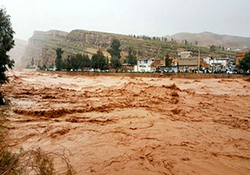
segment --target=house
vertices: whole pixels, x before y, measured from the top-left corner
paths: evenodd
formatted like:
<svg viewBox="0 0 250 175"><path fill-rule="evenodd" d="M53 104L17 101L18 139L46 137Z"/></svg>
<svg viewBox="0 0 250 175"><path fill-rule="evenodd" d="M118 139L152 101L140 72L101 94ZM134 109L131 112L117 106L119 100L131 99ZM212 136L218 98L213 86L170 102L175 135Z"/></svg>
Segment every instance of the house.
<svg viewBox="0 0 250 175"><path fill-rule="evenodd" d="M180 55L180 58L178 58L178 69L180 72L191 71L198 70L199 66L200 59L197 57L193 57L193 56L191 51L186 51L188 52L182 52L178 55Z"/></svg>
<svg viewBox="0 0 250 175"><path fill-rule="evenodd" d="M179 54L181 58L188 58L192 57L192 54L194 54L190 51L186 51L184 52L180 52L180 54Z"/></svg>
<svg viewBox="0 0 250 175"><path fill-rule="evenodd" d="M122 72L130 72L134 71L134 66L130 64L126 63L123 63L121 69Z"/></svg>
<svg viewBox="0 0 250 175"><path fill-rule="evenodd" d="M210 61L210 65L212 66L214 70L227 69L228 69L229 59L230 58L214 58L214 59Z"/></svg>
<svg viewBox="0 0 250 175"><path fill-rule="evenodd" d="M172 60L171 69L169 69L169 71L177 73L178 71L178 61L175 57L171 57Z"/></svg>
<svg viewBox="0 0 250 175"><path fill-rule="evenodd" d="M151 70L155 72L177 72L177 61L174 57L170 57L171 61L172 59L171 66L167 67L166 66L165 58L166 60L165 56L164 59L160 60L156 60L153 62L152 62L151 66Z"/></svg>
<svg viewBox="0 0 250 175"><path fill-rule="evenodd" d="M154 60L154 62L152 62L150 66L152 71L157 72L162 70L163 68L164 66L165 68L165 60Z"/></svg>
<svg viewBox="0 0 250 175"><path fill-rule="evenodd" d="M137 65L134 66L134 71L137 72L151 72L153 71L151 67L151 64L155 61L154 58L150 58L152 59L143 59L137 60Z"/></svg>
<svg viewBox="0 0 250 175"><path fill-rule="evenodd" d="M198 59L197 57L194 57L190 58L180 58L178 61L178 68L180 72L190 71L194 70L198 70Z"/></svg>
<svg viewBox="0 0 250 175"><path fill-rule="evenodd" d="M166 67L166 66L162 69L164 69L164 72L172 72L173 74L173 72L177 73L178 71L178 60L174 57L170 57L170 58L172 61L170 66ZM164 61L165 63L165 60Z"/></svg>

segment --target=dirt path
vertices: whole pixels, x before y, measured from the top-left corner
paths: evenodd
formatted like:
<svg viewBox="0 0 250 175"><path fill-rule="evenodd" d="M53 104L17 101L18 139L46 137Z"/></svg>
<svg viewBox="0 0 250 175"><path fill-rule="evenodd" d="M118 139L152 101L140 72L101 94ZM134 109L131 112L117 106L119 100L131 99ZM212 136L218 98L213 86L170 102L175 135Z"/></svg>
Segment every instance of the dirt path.
<svg viewBox="0 0 250 175"><path fill-rule="evenodd" d="M3 86L4 94L12 101L12 108L9 119L10 127L10 134L15 140L16 148L28 149L36 145L46 150L55 151L68 150L70 154L70 160L78 174L165 174L173 175L198 174L229 174L233 175L240 174L250 175L250 82L239 79L195 79L141 78L103 76L93 77L41 73L30 70L16 70L8 73L10 77L10 83ZM60 162L56 165L60 170Z"/></svg>

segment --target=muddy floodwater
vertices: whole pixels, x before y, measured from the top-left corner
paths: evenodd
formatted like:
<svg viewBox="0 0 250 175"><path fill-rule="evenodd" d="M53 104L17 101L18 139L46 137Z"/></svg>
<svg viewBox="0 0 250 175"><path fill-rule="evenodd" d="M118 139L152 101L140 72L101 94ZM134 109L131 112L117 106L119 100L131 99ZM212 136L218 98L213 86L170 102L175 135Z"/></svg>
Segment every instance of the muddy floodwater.
<svg viewBox="0 0 250 175"><path fill-rule="evenodd" d="M156 78L116 76L91 76L76 74L37 72L33 70L13 70L8 73L10 81L2 88L6 97L11 100L11 107L8 118L10 136L13 140L13 147L17 149L21 147L25 150L38 146L47 151L56 152L65 151L69 155L70 161L77 174L111 174L150 175L154 174L177 175L220 175L224 174L237 175L250 175L250 83L243 78L233 79L219 78L201 79ZM59 175L61 166L60 162L54 162Z"/></svg>

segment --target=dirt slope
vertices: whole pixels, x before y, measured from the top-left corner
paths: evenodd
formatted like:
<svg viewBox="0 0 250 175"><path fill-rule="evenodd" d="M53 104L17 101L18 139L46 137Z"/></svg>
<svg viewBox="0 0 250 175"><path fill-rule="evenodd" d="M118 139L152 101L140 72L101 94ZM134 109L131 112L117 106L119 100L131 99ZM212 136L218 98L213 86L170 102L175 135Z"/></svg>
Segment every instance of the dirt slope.
<svg viewBox="0 0 250 175"><path fill-rule="evenodd" d="M204 174L218 174L245 175L250 174L250 102L250 82L239 79L180 79L158 78L137 78L104 76L92 77L79 75L75 76L60 74L51 74L41 73L30 70L16 70L9 73L11 82L3 87L4 93L12 102L12 107L9 118L10 137L14 138L13 143L14 147L28 149L38 146L48 151L59 152L65 150L69 151L70 160L78 174L165 174L171 175ZM56 167L60 170L56 173L61 174L62 165L58 161Z"/></svg>

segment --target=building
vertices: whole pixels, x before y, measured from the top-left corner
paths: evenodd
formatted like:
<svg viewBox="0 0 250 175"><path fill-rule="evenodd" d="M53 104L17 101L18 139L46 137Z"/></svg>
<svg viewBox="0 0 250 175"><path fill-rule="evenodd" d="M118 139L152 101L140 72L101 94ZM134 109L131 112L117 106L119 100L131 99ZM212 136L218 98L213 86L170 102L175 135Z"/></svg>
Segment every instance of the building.
<svg viewBox="0 0 250 175"><path fill-rule="evenodd" d="M152 62L150 66L152 71L157 72L162 70L163 68L164 66L165 68L165 59L163 60L156 60L153 62Z"/></svg>
<svg viewBox="0 0 250 175"><path fill-rule="evenodd" d="M178 71L182 72L189 71L193 71L198 70L199 66L200 59L198 57L194 57L192 56L192 52L190 51L186 51L188 52L182 52L178 55L180 55L180 58L178 58Z"/></svg>
<svg viewBox="0 0 250 175"><path fill-rule="evenodd" d="M151 67L151 65L154 61L154 58L150 58L152 59L143 59L137 60L137 65L134 66L134 71L137 72L151 72L153 71Z"/></svg>
<svg viewBox="0 0 250 175"><path fill-rule="evenodd" d="M210 61L210 65L212 66L214 70L227 69L228 69L229 65L228 67L229 63L229 58L214 58L214 59Z"/></svg>
<svg viewBox="0 0 250 175"><path fill-rule="evenodd" d="M180 54L179 54L181 58L188 58L192 57L192 54L194 54L190 51L186 51L184 52L180 52Z"/></svg>
<svg viewBox="0 0 250 175"><path fill-rule="evenodd" d="M190 58L182 58L178 59L178 69L180 72L191 71L198 70L198 57L194 57Z"/></svg>
<svg viewBox="0 0 250 175"><path fill-rule="evenodd" d="M177 73L178 69L177 71L177 61L174 57L170 57L170 58L172 61L170 66L168 67L166 67L166 65L165 58L166 60L165 56L164 59L160 60L154 60L154 62L152 62L150 66L151 66L151 70L154 72L173 72Z"/></svg>

